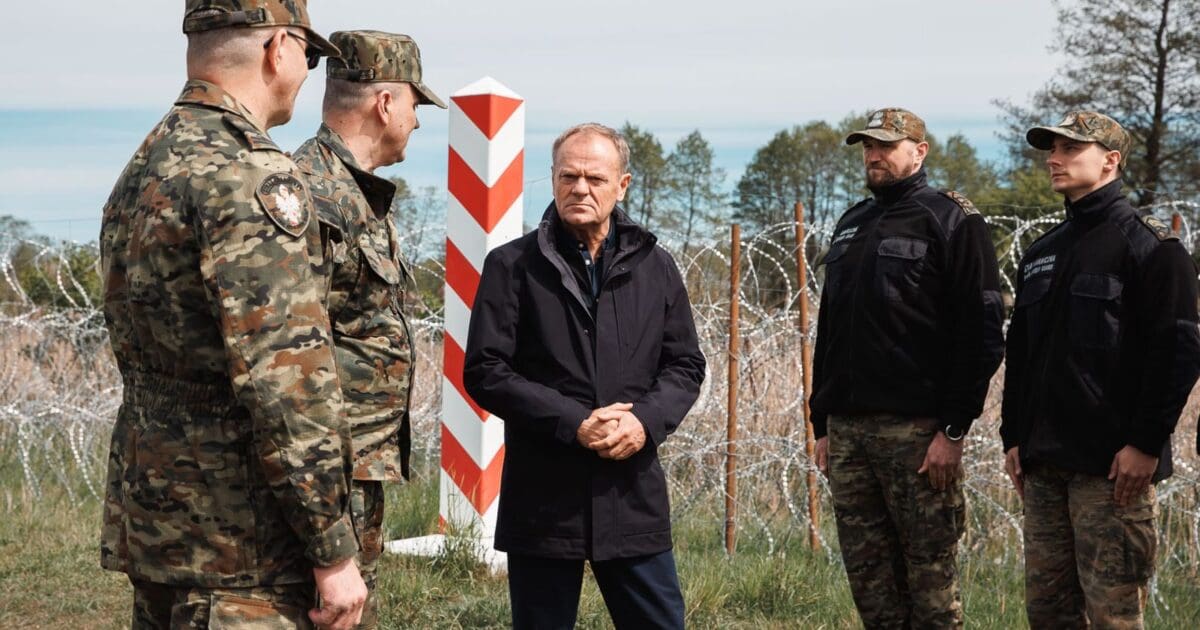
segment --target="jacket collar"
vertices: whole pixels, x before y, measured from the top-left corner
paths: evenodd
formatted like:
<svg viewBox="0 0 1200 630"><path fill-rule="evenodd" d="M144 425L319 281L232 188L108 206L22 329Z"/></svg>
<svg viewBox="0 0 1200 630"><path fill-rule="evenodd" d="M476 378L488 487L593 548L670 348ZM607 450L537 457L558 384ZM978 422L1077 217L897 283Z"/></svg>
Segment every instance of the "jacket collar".
<svg viewBox="0 0 1200 630"><path fill-rule="evenodd" d="M616 250L609 265L609 279L622 275L630 270L632 266L650 253L657 241L654 235L628 217L619 206L614 209L611 219L613 223L609 238L615 238ZM584 298L582 289L558 248L558 233L561 229L556 204L551 201L537 229L537 243L540 252L559 273L563 286L583 308L584 312L591 314L589 301Z"/></svg>
<svg viewBox="0 0 1200 630"><path fill-rule="evenodd" d="M317 134L317 140L329 150L348 170L377 216L382 217L388 214L397 189L396 185L387 179L375 175L360 168L355 157L339 134L322 122Z"/></svg>
<svg viewBox="0 0 1200 630"><path fill-rule="evenodd" d="M568 251L583 250L585 245L569 232L557 214L550 220L553 227L553 236L560 251ZM610 216L608 232L601 246L601 252L610 253L617 243L617 237L616 218Z"/></svg>
<svg viewBox="0 0 1200 630"><path fill-rule="evenodd" d="M927 187L927 174L923 165L916 173L904 179L889 185L871 189L876 201L882 204L893 204L917 191Z"/></svg>
<svg viewBox="0 0 1200 630"><path fill-rule="evenodd" d="M359 165L355 157L340 135L323 122L319 128L317 135L317 140L324 145L348 167L352 169L365 172Z"/></svg>
<svg viewBox="0 0 1200 630"><path fill-rule="evenodd" d="M175 105L198 105L218 109L243 118L249 122L260 132L266 136L267 132L261 125L250 111L235 98L217 85L197 79L187 80L180 95L176 101Z"/></svg>
<svg viewBox="0 0 1200 630"><path fill-rule="evenodd" d="M620 206L616 206L610 218L611 227L604 246L615 245L619 256L625 256L657 242L657 238L642 226L631 219ZM554 251L559 244L560 233L569 234L562 226L558 213L556 203L552 201L547 208L538 227L539 245L548 246L550 251ZM548 251L543 246L543 252Z"/></svg>
<svg viewBox="0 0 1200 630"><path fill-rule="evenodd" d="M1123 182L1120 178L1088 194L1076 201L1064 200L1068 220L1082 219L1106 215L1115 205L1118 201L1123 199L1122 188Z"/></svg>

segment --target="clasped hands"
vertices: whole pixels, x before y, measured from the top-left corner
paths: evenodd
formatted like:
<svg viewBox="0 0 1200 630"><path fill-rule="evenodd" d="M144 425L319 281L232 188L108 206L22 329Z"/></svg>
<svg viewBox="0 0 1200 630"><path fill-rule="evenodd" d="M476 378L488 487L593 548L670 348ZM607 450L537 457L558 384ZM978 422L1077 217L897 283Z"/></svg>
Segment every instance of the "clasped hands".
<svg viewBox="0 0 1200 630"><path fill-rule="evenodd" d="M629 403L615 403L608 406L593 410L580 426L577 432L577 441L585 447L598 453L600 457L613 460L625 460L644 448L646 438L645 430L640 420L630 411L633 405Z"/></svg>

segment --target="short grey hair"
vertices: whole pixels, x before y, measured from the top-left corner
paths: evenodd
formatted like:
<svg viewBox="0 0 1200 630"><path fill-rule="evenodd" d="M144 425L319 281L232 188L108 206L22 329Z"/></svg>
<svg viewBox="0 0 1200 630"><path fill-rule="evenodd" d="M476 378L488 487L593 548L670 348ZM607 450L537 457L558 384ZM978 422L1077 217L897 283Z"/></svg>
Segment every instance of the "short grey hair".
<svg viewBox="0 0 1200 630"><path fill-rule="evenodd" d="M395 99L401 98L399 92L406 89L411 89L408 83L402 82L359 82L327 77L323 102L323 112L350 112L358 110L369 101L373 101L378 94L383 91L389 91Z"/></svg>
<svg viewBox="0 0 1200 630"><path fill-rule="evenodd" d="M187 58L190 64L198 64L208 67L227 69L241 67L258 61L262 54L263 44L277 32L277 28L228 27L190 33L188 34Z"/></svg>
<svg viewBox="0 0 1200 630"><path fill-rule="evenodd" d="M598 123L590 122L572 126L560 134L553 144L552 149L552 162L556 164L558 150L567 139L580 134L593 134L601 136L611 141L617 149L620 165L620 170L622 174L629 172L630 162L630 148L623 134L613 128Z"/></svg>

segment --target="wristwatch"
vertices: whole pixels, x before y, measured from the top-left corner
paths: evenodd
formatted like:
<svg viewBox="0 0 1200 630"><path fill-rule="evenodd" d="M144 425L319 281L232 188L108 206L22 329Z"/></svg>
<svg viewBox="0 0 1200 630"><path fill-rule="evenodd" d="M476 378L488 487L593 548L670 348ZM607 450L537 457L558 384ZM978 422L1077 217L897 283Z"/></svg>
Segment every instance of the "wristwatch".
<svg viewBox="0 0 1200 630"><path fill-rule="evenodd" d="M946 425L942 431L946 438L953 442L961 441L965 436L965 430L961 428L957 428L952 425Z"/></svg>

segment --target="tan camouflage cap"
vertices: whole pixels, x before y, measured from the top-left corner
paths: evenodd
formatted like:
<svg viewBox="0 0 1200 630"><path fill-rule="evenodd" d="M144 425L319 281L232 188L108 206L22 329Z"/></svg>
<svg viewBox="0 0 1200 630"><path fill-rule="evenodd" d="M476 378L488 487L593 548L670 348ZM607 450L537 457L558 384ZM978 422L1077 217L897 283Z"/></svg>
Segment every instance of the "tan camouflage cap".
<svg viewBox="0 0 1200 630"><path fill-rule="evenodd" d="M327 56L334 57L340 54L339 49L313 30L306 6L308 0L186 0L183 31L189 33L232 27L268 27L291 26L303 28L311 45Z"/></svg>
<svg viewBox="0 0 1200 630"><path fill-rule="evenodd" d="M894 142L908 138L918 143L926 141L926 129L924 121L910 111L900 108L884 108L871 112L868 116L865 128L848 135L845 141L847 145L852 145L860 142L867 137L886 142Z"/></svg>
<svg viewBox="0 0 1200 630"><path fill-rule="evenodd" d="M1131 145L1131 137L1115 120L1103 114L1092 111L1070 111L1057 126L1041 126L1030 129L1026 135L1027 142L1037 149L1048 150L1052 148L1055 136L1061 136L1084 142L1096 142L1111 151L1118 151L1121 155L1120 167L1124 170Z"/></svg>
<svg viewBox="0 0 1200 630"><path fill-rule="evenodd" d="M342 52L340 58L331 58L327 64L327 77L358 82L402 82L412 84L419 95L421 104L432 104L444 109L447 105L422 81L422 69L419 49L415 41L407 35L364 30L351 31L339 31L332 34L330 38Z"/></svg>

